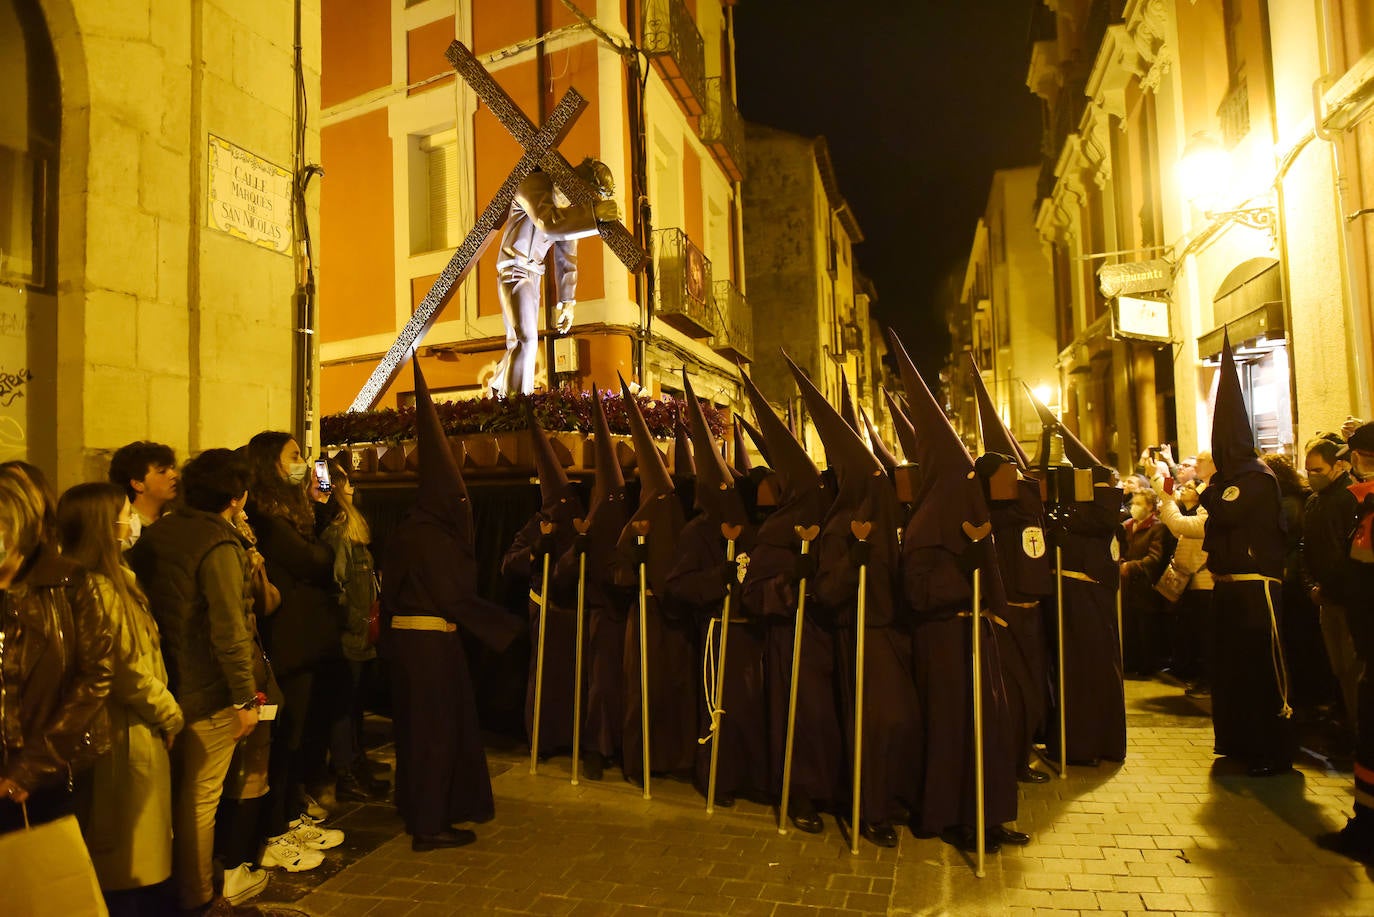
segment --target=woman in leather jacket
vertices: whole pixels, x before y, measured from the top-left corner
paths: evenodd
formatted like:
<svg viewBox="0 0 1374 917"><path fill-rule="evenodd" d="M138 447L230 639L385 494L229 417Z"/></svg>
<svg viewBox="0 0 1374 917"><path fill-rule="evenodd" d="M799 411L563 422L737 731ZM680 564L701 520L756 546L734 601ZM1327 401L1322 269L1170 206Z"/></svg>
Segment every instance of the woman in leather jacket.
<svg viewBox="0 0 1374 917"><path fill-rule="evenodd" d="M72 777L107 749L109 740L105 704L112 680L114 639L112 625L87 575L76 563L61 557L44 528L44 507L31 482L12 468L0 468L0 833L48 821L72 813Z"/></svg>

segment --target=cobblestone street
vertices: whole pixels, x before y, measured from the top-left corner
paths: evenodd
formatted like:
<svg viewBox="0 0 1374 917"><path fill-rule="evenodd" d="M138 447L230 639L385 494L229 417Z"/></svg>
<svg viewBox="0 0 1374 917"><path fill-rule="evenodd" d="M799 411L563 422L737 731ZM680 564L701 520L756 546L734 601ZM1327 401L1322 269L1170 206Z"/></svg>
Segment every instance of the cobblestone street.
<svg viewBox="0 0 1374 917"><path fill-rule="evenodd" d="M1363 868L1316 848L1309 836L1342 825L1349 802L1350 774L1325 768L1319 758L1304 754L1296 774L1264 780L1229 775L1214 764L1210 723L1205 711L1173 685L1129 681L1130 756L1120 769L1071 769L1070 779L1022 788L1020 828L1033 834L1032 845L989 857L986 879L976 879L966 857L937 839L918 839L903 830L899 848L881 851L864 841L856 857L829 816L825 834L778 837L772 811L746 802L706 817L699 796L686 784L655 780L651 802L609 769L603 783L568 784L568 759L554 759L532 777L519 750L491 753L498 814L471 848L414 854L389 807L361 806L335 820L351 834L342 852L330 852L332 875L275 876L260 904L317 915L428 915L514 913L580 915L671 913L762 915L827 914L961 914L1070 915L1079 913L1374 914L1374 885Z"/></svg>

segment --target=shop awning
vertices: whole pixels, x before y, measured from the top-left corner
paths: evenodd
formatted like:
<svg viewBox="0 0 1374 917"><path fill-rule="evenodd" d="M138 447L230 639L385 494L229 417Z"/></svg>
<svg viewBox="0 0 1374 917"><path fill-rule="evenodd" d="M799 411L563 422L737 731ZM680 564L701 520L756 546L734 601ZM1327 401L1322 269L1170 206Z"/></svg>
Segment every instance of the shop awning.
<svg viewBox="0 0 1374 917"><path fill-rule="evenodd" d="M1200 337L1198 341L1199 360L1211 360L1221 354L1224 330L1228 330L1233 348L1239 348L1256 342L1261 337L1271 340L1286 337L1283 303L1279 301L1271 301Z"/></svg>

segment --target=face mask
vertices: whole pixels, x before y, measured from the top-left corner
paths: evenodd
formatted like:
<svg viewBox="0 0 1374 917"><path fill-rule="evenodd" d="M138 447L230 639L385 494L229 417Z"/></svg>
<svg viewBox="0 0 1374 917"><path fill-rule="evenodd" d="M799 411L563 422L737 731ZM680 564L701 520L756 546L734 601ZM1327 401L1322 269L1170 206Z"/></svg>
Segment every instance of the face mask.
<svg viewBox="0 0 1374 917"><path fill-rule="evenodd" d="M141 519L137 512L131 511L129 516L128 529L128 534L120 539L120 545L123 550L128 550L133 547L140 537L142 524Z"/></svg>
<svg viewBox="0 0 1374 917"><path fill-rule="evenodd" d="M1332 481L1331 475L1327 473L1308 473L1308 483L1312 490L1319 493L1329 487Z"/></svg>
<svg viewBox="0 0 1374 917"><path fill-rule="evenodd" d="M287 477L291 484L299 484L303 482L309 467L306 463L293 463L288 466Z"/></svg>
<svg viewBox="0 0 1374 917"><path fill-rule="evenodd" d="M1130 508L1130 514L1133 520L1138 522L1144 520L1149 514L1149 510L1145 507L1137 505L1132 505Z"/></svg>

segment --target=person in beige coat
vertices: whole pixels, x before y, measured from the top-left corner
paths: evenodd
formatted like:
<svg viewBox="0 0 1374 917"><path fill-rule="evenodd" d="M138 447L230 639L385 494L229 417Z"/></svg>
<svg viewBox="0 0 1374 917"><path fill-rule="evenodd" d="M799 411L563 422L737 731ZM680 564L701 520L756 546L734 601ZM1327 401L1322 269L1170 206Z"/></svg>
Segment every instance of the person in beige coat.
<svg viewBox="0 0 1374 917"><path fill-rule="evenodd" d="M1160 498L1160 519L1179 541L1170 562L1177 575L1187 578L1187 585L1177 601L1173 639L1174 673L1188 683L1187 693L1191 696L1205 696L1210 693L1209 660L1213 651L1212 602L1213 579L1207 567L1207 554L1202 545L1207 515L1206 510L1200 506L1198 493L1215 469L1209 452L1202 452L1196 460L1200 483L1190 480L1176 487L1172 494L1165 492L1162 477L1157 476L1151 481Z"/></svg>
<svg viewBox="0 0 1374 917"><path fill-rule="evenodd" d="M157 911L160 890L151 888L169 879L172 866L171 780L168 750L183 725L183 715L170 690L157 626L131 570L122 562L121 549L131 545L129 502L120 487L107 483L84 483L67 490L58 502L57 519L62 554L86 567L114 628L113 680L107 702L112 745L78 781L77 815L102 888L114 911L140 913Z"/></svg>

